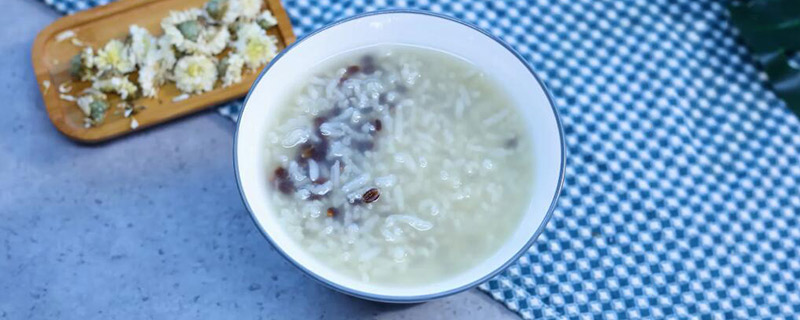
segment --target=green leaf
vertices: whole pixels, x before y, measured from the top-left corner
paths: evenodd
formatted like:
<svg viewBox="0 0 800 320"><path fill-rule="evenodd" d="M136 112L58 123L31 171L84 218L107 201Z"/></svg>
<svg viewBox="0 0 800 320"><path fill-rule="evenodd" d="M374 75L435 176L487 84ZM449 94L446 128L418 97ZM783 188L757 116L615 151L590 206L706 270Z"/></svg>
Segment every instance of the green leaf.
<svg viewBox="0 0 800 320"><path fill-rule="evenodd" d="M794 0L752 0L748 1L732 1L729 6L732 24L738 28L742 38L763 68L768 77L772 89L787 105L796 115L800 116L800 68L790 62L792 55L800 50L800 1Z"/></svg>

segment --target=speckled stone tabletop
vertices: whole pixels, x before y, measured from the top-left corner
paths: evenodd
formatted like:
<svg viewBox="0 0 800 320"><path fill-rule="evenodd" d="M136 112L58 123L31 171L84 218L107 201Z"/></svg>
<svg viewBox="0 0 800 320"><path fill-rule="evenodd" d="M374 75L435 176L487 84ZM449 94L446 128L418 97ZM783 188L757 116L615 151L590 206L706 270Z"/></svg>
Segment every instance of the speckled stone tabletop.
<svg viewBox="0 0 800 320"><path fill-rule="evenodd" d="M62 137L48 121L30 62L30 49L37 32L61 16L41 2L29 0L3 0L0 14L0 99L3 113L0 117L0 311L0 319L418 319L513 319L517 316L477 289L429 303L403 306L379 304L355 299L325 288L295 269L268 245L250 219L238 195L232 167L232 137L235 124L211 111L99 146L81 146Z"/></svg>

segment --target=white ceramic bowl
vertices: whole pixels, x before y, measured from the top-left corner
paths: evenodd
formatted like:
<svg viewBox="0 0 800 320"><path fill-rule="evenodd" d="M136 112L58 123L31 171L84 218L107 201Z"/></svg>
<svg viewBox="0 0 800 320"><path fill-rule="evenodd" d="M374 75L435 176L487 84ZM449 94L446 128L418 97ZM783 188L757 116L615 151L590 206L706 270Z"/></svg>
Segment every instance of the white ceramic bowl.
<svg viewBox="0 0 800 320"><path fill-rule="evenodd" d="M364 14L335 23L305 37L281 53L262 73L251 89L240 115L235 137L234 158L237 179L242 197L255 222L270 243L290 261L306 273L329 287L365 299L387 302L419 302L444 296L471 288L497 274L524 253L541 232L549 219L562 186L565 164L564 140L558 115L542 83L520 56L500 40L477 28L455 19L422 11L390 10ZM493 255L473 268L437 282L408 287L387 286L365 282L345 276L317 260L290 239L273 213L267 196L269 192L268 173L263 156L266 143L266 126L288 93L308 76L311 67L335 55L355 49L383 43L406 44L436 49L459 56L473 63L497 80L504 87L527 121L533 144L535 164L532 198L528 210L507 242Z"/></svg>

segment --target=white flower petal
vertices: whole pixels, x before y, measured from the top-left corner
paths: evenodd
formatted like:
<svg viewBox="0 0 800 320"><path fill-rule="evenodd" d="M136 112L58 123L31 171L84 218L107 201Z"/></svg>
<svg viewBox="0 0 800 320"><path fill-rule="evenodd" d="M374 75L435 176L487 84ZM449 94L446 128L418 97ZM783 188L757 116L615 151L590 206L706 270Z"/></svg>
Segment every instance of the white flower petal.
<svg viewBox="0 0 800 320"><path fill-rule="evenodd" d="M193 55L183 57L178 61L175 67L174 74L176 85L181 92L190 93L200 93L212 90L218 76L216 66L214 60L206 56L200 55Z"/></svg>

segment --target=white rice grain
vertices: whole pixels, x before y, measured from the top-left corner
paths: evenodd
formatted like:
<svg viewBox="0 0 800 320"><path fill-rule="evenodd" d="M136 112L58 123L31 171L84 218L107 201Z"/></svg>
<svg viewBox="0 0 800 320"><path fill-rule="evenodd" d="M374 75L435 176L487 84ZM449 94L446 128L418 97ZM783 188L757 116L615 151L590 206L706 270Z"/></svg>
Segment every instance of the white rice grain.
<svg viewBox="0 0 800 320"><path fill-rule="evenodd" d="M301 182L305 180L306 178L305 174L299 166L297 162L293 160L290 164L289 169L289 173L293 179L297 182Z"/></svg>
<svg viewBox="0 0 800 320"><path fill-rule="evenodd" d="M376 186L384 188L393 186L396 183L397 179L395 175L391 174L389 175L375 178L374 181L376 185Z"/></svg>
<svg viewBox="0 0 800 320"><path fill-rule="evenodd" d="M300 144L307 142L310 136L310 134L307 129L298 128L293 130L283 137L281 144L285 148L291 148Z"/></svg>
<svg viewBox="0 0 800 320"><path fill-rule="evenodd" d="M348 182L344 185L342 186L341 190L346 193L348 193L352 191L357 188L359 188L363 186L368 182L370 178L369 174L365 173Z"/></svg>
<svg viewBox="0 0 800 320"><path fill-rule="evenodd" d="M413 216L409 215L397 214L393 214L386 218L386 224L393 225L398 222L407 224L418 231L426 231L430 230L433 226L433 224L420 218Z"/></svg>
<svg viewBox="0 0 800 320"><path fill-rule="evenodd" d="M309 177L311 181L317 181L319 178L319 167L316 161L312 159L308 159L309 173Z"/></svg>
<svg viewBox="0 0 800 320"><path fill-rule="evenodd" d="M331 180L334 186L335 187L339 186L340 178L341 171L340 162L339 160L336 160L332 166L330 171L331 173Z"/></svg>
<svg viewBox="0 0 800 320"><path fill-rule="evenodd" d="M328 181L322 184L313 184L309 187L309 191L314 194L319 195L324 195L331 191L332 189L332 181Z"/></svg>
<svg viewBox="0 0 800 320"><path fill-rule="evenodd" d="M505 109L501 111L488 118L483 121L483 125L489 127L487 126L492 126L498 123L504 119L510 113L510 109Z"/></svg>

